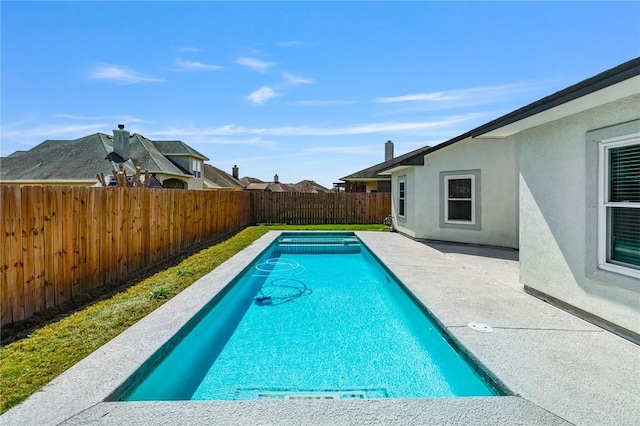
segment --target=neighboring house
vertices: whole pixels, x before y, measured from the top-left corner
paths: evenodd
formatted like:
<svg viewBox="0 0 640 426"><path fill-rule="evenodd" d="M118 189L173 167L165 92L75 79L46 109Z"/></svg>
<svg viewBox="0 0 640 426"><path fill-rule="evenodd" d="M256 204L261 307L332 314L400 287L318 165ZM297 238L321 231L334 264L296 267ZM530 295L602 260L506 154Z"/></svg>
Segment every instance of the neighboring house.
<svg viewBox="0 0 640 426"><path fill-rule="evenodd" d="M333 191L311 180L304 180L292 185L298 192L309 193L328 193Z"/></svg>
<svg viewBox="0 0 640 426"><path fill-rule="evenodd" d="M328 189L310 180L304 180L295 184L286 184L279 182L279 178L276 173L272 182L264 182L258 179L250 177L243 177L240 181L244 187L245 190L250 191L281 192L301 192L310 193L333 192Z"/></svg>
<svg viewBox="0 0 640 426"><path fill-rule="evenodd" d="M426 147L411 157L396 161L383 172L392 178L392 216L395 229L415 238L520 248L520 279L526 291L640 343L640 57L630 61L551 95L432 148Z"/></svg>
<svg viewBox="0 0 640 426"><path fill-rule="evenodd" d="M233 170L236 174L236 177L223 171L211 165L204 163L203 168L204 190L242 190L245 188L237 177L237 168L235 165Z"/></svg>
<svg viewBox="0 0 640 426"><path fill-rule="evenodd" d="M345 192L391 192L391 177L388 175L381 175L380 172L396 162L412 156L416 151L394 158L394 147L393 142L389 140L385 144L385 161L377 164L339 179L344 182L334 183L334 187Z"/></svg>
<svg viewBox="0 0 640 426"><path fill-rule="evenodd" d="M106 180L112 179L112 173L122 165L128 175L134 174L137 166L143 171L148 170L153 177L152 185L168 188L203 189L202 167L204 161L209 159L181 141L153 141L138 134L131 134L120 124L119 129L113 131L113 136L99 133L73 140L47 140L27 151L19 151L0 159L0 184L9 185L62 185L99 186L98 173L104 174Z"/></svg>

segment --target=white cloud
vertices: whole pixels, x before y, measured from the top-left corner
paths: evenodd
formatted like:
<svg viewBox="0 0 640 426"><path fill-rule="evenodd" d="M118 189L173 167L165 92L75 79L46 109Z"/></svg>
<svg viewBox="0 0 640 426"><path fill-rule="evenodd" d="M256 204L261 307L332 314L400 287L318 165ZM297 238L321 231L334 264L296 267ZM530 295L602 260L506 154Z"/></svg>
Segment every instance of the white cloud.
<svg viewBox="0 0 640 426"><path fill-rule="evenodd" d="M110 80L125 84L132 84L154 82L161 82L165 81L164 79L152 76L140 74L136 71L125 66L106 64L101 64L89 73L89 78L93 79Z"/></svg>
<svg viewBox="0 0 640 426"><path fill-rule="evenodd" d="M393 97L381 98L374 99L374 102L383 103L403 102L418 101L448 101L452 100L459 99L460 96L448 95L444 92L435 92L431 93L412 94Z"/></svg>
<svg viewBox="0 0 640 426"><path fill-rule="evenodd" d="M61 137L73 139L102 131L114 125L107 123L93 123L95 124L77 125L42 125L31 128L10 130L5 127L2 129L3 139L33 139L41 141L45 139L59 138Z"/></svg>
<svg viewBox="0 0 640 426"><path fill-rule="evenodd" d="M275 44L281 47L299 47L303 45L304 43L300 41L287 41L283 42L278 42Z"/></svg>
<svg viewBox="0 0 640 426"><path fill-rule="evenodd" d="M250 94L247 98L252 102L256 104L263 104L267 100L274 97L281 96L274 89L268 86L264 86Z"/></svg>
<svg viewBox="0 0 640 426"><path fill-rule="evenodd" d="M98 121L109 120L113 122L122 123L140 123L145 122L149 123L150 121L135 117L127 115L119 116L98 116L94 117L88 116L83 116L68 114L55 114L54 117L74 120L85 121Z"/></svg>
<svg viewBox="0 0 640 426"><path fill-rule="evenodd" d="M452 103L456 106L462 106L494 103L500 101L511 98L518 94L538 90L546 86L541 83L528 83L524 82L510 84L444 91L420 93L389 97L374 98L373 102L382 103L417 102L423 101L441 103Z"/></svg>
<svg viewBox="0 0 640 426"><path fill-rule="evenodd" d="M196 71L209 71L218 70L222 68L222 67L218 65L208 64L204 64L197 61L193 61L177 59L176 64L181 70Z"/></svg>
<svg viewBox="0 0 640 426"><path fill-rule="evenodd" d="M282 136L333 136L401 132L421 132L427 130L431 131L438 129L454 126L469 120L474 120L478 118L478 114L467 114L444 118L440 120L416 122L391 122L362 124L343 127L284 126L279 127L254 128L235 125L226 125L209 128L187 128L183 129L173 128L145 133L150 136L179 137L188 137L202 135L220 136L225 135L259 135Z"/></svg>
<svg viewBox="0 0 640 426"><path fill-rule="evenodd" d="M283 75L287 82L290 84L296 85L301 84L308 84L313 83L313 79L309 78L304 78L293 74L287 73L283 73Z"/></svg>
<svg viewBox="0 0 640 426"><path fill-rule="evenodd" d="M202 137L194 137L188 142L191 144L201 144L224 145L245 145L256 146L268 149L277 149L277 142L265 140L259 137L249 138L220 138L204 136Z"/></svg>
<svg viewBox="0 0 640 426"><path fill-rule="evenodd" d="M265 62L255 58L246 57L242 57L235 60L236 63L238 64L260 72L265 72L276 63L270 62Z"/></svg>

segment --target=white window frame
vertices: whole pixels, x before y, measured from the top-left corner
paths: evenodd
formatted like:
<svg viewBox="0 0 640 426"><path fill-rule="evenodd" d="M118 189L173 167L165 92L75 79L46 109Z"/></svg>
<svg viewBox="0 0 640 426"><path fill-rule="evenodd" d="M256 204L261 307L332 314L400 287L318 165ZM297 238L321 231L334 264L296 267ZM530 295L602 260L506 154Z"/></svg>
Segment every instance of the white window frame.
<svg viewBox="0 0 640 426"><path fill-rule="evenodd" d="M193 162L192 166L193 168L193 173L194 177L199 178L201 177L201 161L197 160L194 159Z"/></svg>
<svg viewBox="0 0 640 426"><path fill-rule="evenodd" d="M640 270L609 262L609 222L607 212L608 208L624 206L626 208L640 208L640 203L630 202L609 202L609 187L608 183L609 169L608 153L610 149L617 148L629 145L640 144L640 133L636 133L619 137L601 140L598 147L598 160L599 164L598 171L598 246L597 250L598 258L598 267L604 270L637 278L640 278Z"/></svg>
<svg viewBox="0 0 640 426"><path fill-rule="evenodd" d="M454 224L475 225L476 221L476 200L475 177L472 173L467 175L450 175L444 176L444 223L449 224ZM449 220L449 201L466 201L471 200L471 220ZM471 179L471 198L449 198L449 180L459 180L462 179Z"/></svg>
<svg viewBox="0 0 640 426"><path fill-rule="evenodd" d="M406 178L404 177L398 179L398 217L406 218L407 210L407 204L406 200L407 190ZM402 204L403 208L403 212L401 214L400 208ZM405 189L401 191L401 186ZM403 196L402 192L404 192Z"/></svg>

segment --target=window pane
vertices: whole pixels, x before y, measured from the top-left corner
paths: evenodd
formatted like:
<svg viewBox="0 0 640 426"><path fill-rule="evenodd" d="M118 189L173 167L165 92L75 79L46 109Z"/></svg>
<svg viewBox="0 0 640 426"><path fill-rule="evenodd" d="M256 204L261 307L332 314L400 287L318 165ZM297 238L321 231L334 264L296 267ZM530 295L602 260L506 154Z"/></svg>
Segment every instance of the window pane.
<svg viewBox="0 0 640 426"><path fill-rule="evenodd" d="M400 199L399 202L399 214L400 216L404 216L405 214L405 201L404 199Z"/></svg>
<svg viewBox="0 0 640 426"><path fill-rule="evenodd" d="M472 206L471 201L461 201L459 200L453 201L449 200L448 203L448 220L455 220L472 221Z"/></svg>
<svg viewBox="0 0 640 426"><path fill-rule="evenodd" d="M609 202L640 202L640 144L619 147L609 149L609 160L610 164L609 171Z"/></svg>
<svg viewBox="0 0 640 426"><path fill-rule="evenodd" d="M471 179L449 179L448 183L449 189L449 198L471 198Z"/></svg>
<svg viewBox="0 0 640 426"><path fill-rule="evenodd" d="M618 207L610 209L611 228L610 239L611 243L610 252L611 261L622 262L640 268L640 209Z"/></svg>

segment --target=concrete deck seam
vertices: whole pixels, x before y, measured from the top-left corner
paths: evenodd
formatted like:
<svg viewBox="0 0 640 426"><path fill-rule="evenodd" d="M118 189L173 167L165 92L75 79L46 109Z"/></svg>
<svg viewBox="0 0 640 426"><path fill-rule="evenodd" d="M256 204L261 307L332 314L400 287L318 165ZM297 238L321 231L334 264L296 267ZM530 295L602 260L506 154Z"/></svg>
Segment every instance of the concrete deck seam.
<svg viewBox="0 0 640 426"><path fill-rule="evenodd" d="M548 413L553 416L554 416L570 425L577 426L576 423L574 423L570 421L556 413L552 412L536 403L518 394L518 398L519 397L533 405Z"/></svg>
<svg viewBox="0 0 640 426"><path fill-rule="evenodd" d="M71 421L74 417L79 416L85 412L88 411L101 404L106 401L100 401L96 403L85 408L78 412L71 415L58 423L56 424L58 425L62 425L69 421ZM105 417L105 416L110 413L108 412L101 417Z"/></svg>

